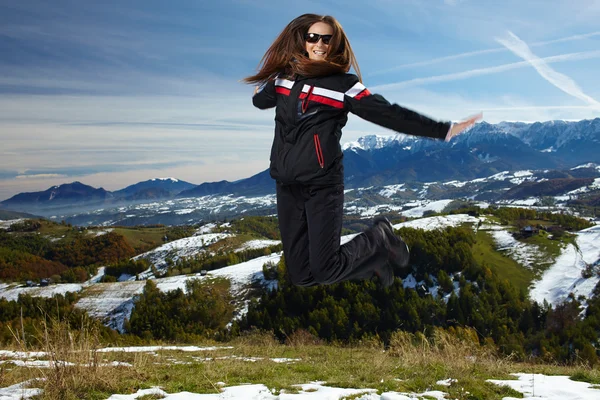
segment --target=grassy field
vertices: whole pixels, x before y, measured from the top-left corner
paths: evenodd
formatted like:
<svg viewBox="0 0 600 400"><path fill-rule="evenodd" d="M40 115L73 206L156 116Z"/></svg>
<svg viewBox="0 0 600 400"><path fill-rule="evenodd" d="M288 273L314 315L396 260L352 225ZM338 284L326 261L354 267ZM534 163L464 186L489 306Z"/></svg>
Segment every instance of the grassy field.
<svg viewBox="0 0 600 400"><path fill-rule="evenodd" d="M515 286L522 290L527 290L531 282L534 278L534 273L525 268L509 257L502 254L496 251L494 240L486 231L479 230L476 235L476 242L473 246L473 255L476 261L481 265L486 265L500 277L509 281Z"/></svg>
<svg viewBox="0 0 600 400"><path fill-rule="evenodd" d="M163 238L168 232L169 227L159 227L151 228L145 227L141 228L129 227L118 227L113 229L113 232L117 233L125 237L127 243L133 247L136 251L136 253L140 253L148 251L161 245L164 243Z"/></svg>
<svg viewBox="0 0 600 400"><path fill-rule="evenodd" d="M486 379L511 379L510 373L541 373L549 375L566 375L595 384L600 384L600 370L586 367L561 367L553 365L521 364L497 357L490 349L479 345L467 329L452 335L437 330L431 338L399 332L394 335L388 349L374 339L352 346L322 345L306 334L300 333L290 338L287 344L280 344L269 333L253 333L226 343L205 342L196 345L216 347L212 349L194 351L164 350L153 352L98 352L99 343L93 333L72 333L62 323L47 328L47 340L41 347L48 355L40 358L56 362L53 368L34 368L20 367L10 362L0 364L0 387L5 387L31 379L45 378L32 384L45 390L39 399L105 399L112 394L129 394L158 385L167 392L218 393L220 385L233 386L250 383L263 384L276 393L297 393L299 384L321 381L332 387L364 389L376 389L378 393L393 391L419 393L429 390L439 390L449 394L448 398L465 400L486 399L501 399L508 396L521 398L521 394L509 388L490 384ZM438 380L455 379L450 386L438 385ZM144 399L156 399L161 397L148 396Z"/></svg>
<svg viewBox="0 0 600 400"><path fill-rule="evenodd" d="M68 225L64 224L60 224L41 219L37 221L41 223L41 227L38 231L41 235L55 239L60 239L71 240L78 236L79 232Z"/></svg>
<svg viewBox="0 0 600 400"><path fill-rule="evenodd" d="M41 226L36 230L39 234L51 239L58 239L68 241L72 240L83 235L90 237L97 234L111 231L123 236L129 245L133 247L137 253L141 253L157 247L163 244L165 235L173 235L176 228L181 231L183 228L159 227L93 227L82 229L65 224L50 221L42 219L37 219ZM187 237L193 233L193 228L186 228L188 232ZM29 232L24 234L31 234Z"/></svg>

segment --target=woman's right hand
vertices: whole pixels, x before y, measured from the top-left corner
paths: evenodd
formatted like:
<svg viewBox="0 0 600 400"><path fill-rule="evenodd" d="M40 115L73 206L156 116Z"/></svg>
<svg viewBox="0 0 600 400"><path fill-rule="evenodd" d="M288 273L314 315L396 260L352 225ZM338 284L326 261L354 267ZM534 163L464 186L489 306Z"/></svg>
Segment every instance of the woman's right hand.
<svg viewBox="0 0 600 400"><path fill-rule="evenodd" d="M464 120L456 123L453 123L450 130L447 135L445 139L446 142L450 141L451 138L458 135L467 129L471 127L478 121L482 119L484 113L479 113Z"/></svg>
<svg viewBox="0 0 600 400"><path fill-rule="evenodd" d="M258 92L260 87L258 86L256 86L254 90L253 96L254 94L255 96Z"/></svg>

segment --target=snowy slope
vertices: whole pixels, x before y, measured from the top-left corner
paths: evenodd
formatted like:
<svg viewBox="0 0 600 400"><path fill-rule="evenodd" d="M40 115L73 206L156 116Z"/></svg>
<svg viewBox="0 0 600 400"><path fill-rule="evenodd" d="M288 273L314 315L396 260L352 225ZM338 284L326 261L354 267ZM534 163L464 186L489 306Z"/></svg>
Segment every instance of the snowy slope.
<svg viewBox="0 0 600 400"><path fill-rule="evenodd" d="M132 281L96 284L85 291L83 298L75 306L85 309L92 316L105 320L105 324L122 332L125 319L128 319L134 306L135 297L143 292L145 281ZM255 281L261 281L266 285L273 285L273 282L265 282L262 270L263 265L268 262L278 263L282 253L277 253L267 256L261 257L242 263L208 272L206 276L199 274L184 275L153 279L158 289L165 292L180 289L185 290L187 281L194 279L204 280L213 277L221 277L229 279L231 283L231 291L234 298L244 294L245 287ZM242 309L238 310L238 314L243 314L246 306L242 304Z"/></svg>
<svg viewBox="0 0 600 400"><path fill-rule="evenodd" d="M430 230L441 229L448 227L456 227L465 224L471 224L476 226L480 220L479 218L470 216L465 214L456 214L452 215L438 216L422 218L401 223L393 225L395 229L399 229L402 227L406 227L416 229Z"/></svg>
<svg viewBox="0 0 600 400"><path fill-rule="evenodd" d="M530 268L534 265L535 257L540 251L538 246L530 244L526 244L515 239L511 233L506 229L494 229L490 232L495 241L497 246L496 250L499 251L504 252L511 258L521 265Z"/></svg>
<svg viewBox="0 0 600 400"><path fill-rule="evenodd" d="M78 292L82 290L84 284L59 284L55 285L51 285L44 287L27 287L14 285L10 285L6 288L0 287L0 297L10 301L17 301L19 294L28 294L33 297L43 297L50 298L57 294L61 294L63 295L68 292Z"/></svg>
<svg viewBox="0 0 600 400"><path fill-rule="evenodd" d="M11 225L25 221L25 219L14 219L10 220L0 220L0 229L6 230L10 228Z"/></svg>
<svg viewBox="0 0 600 400"><path fill-rule="evenodd" d="M440 212L449 204L454 200L445 199L447 200L442 200L429 202L423 201L413 203L409 203L404 206L413 206L415 207L400 213L403 215L409 217L422 217L425 212L429 211L436 212Z"/></svg>
<svg viewBox="0 0 600 400"><path fill-rule="evenodd" d="M600 266L600 226L596 226L577 232L576 246L569 244L562 252L555 262L543 275L540 280L533 283L530 293L530 297L541 304L545 300L554 305L561 302L572 292L577 296L582 295L586 297L590 297L594 288L600 279L595 273L590 279L584 279L581 274L588 264Z"/></svg>
<svg viewBox="0 0 600 400"><path fill-rule="evenodd" d="M195 236L184 238L170 242L150 251L134 257L135 260L142 259L146 259L160 269L167 266L166 258L170 258L175 262L181 258L194 256L205 251L207 247L225 238L233 236L232 234L226 233L206 233Z"/></svg>

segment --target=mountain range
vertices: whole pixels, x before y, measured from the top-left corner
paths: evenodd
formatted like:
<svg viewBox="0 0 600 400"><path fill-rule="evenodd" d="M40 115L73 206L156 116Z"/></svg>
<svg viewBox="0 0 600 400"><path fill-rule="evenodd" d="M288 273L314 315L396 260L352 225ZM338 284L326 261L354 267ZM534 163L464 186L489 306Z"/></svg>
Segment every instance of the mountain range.
<svg viewBox="0 0 600 400"><path fill-rule="evenodd" d="M170 198L184 191L196 186L187 182L172 178L156 178L137 183L113 192L100 188L95 188L77 181L70 183L51 187L45 191L20 193L0 203L3 209L15 211L29 211L44 214L44 211L64 210L65 208L78 207L86 208L105 205L116 205L126 203L135 203Z"/></svg>
<svg viewBox="0 0 600 400"><path fill-rule="evenodd" d="M502 173L527 170L538 171L538 178L552 182L529 182L517 190L516 185L497 180L488 183L506 193L494 192L493 196L480 199L519 198L537 191L551 196L592 184L599 174L596 167L572 169L590 163L600 164L600 118L575 122L555 121L530 123L514 122L503 122L496 124L480 123L448 143L424 138L398 134L391 136L370 135L343 145L346 189L399 184L416 185L429 182L460 181L472 181ZM75 182L52 187L42 192L20 193L0 203L1 209L47 215L57 211L61 212L139 203L146 201L193 198L211 195L255 196L272 195L275 191L274 181L270 177L267 169L255 175L233 182L226 181L210 182L197 185L171 178L149 180L112 192ZM472 188L465 189L455 188L455 194Z"/></svg>

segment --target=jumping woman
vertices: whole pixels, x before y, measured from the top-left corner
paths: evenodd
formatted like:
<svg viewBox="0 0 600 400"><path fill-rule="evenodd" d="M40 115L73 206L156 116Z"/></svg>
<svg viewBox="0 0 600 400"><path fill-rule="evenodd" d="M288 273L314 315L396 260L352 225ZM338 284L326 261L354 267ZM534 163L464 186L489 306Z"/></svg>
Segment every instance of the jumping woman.
<svg viewBox="0 0 600 400"><path fill-rule="evenodd" d="M474 124L482 115L477 115L459 123L439 122L387 101L380 95L372 93L363 85L358 64L342 26L334 17L311 14L305 14L291 21L272 44L261 60L259 70L255 75L245 78L246 83L258 85L254 91L253 104L260 109L275 108L275 132L270 159L270 175L276 182L278 220L288 275L292 283L299 286L310 286L335 283L346 280L369 279L376 274L385 288L394 282L394 269L408 265L409 251L403 240L394 234L392 224L385 218L376 218L372 226L343 245L340 244L343 212L344 190L343 155L340 144L342 132L350 112L368 121L401 133L443 140L449 140ZM351 66L356 74L349 73Z"/></svg>

